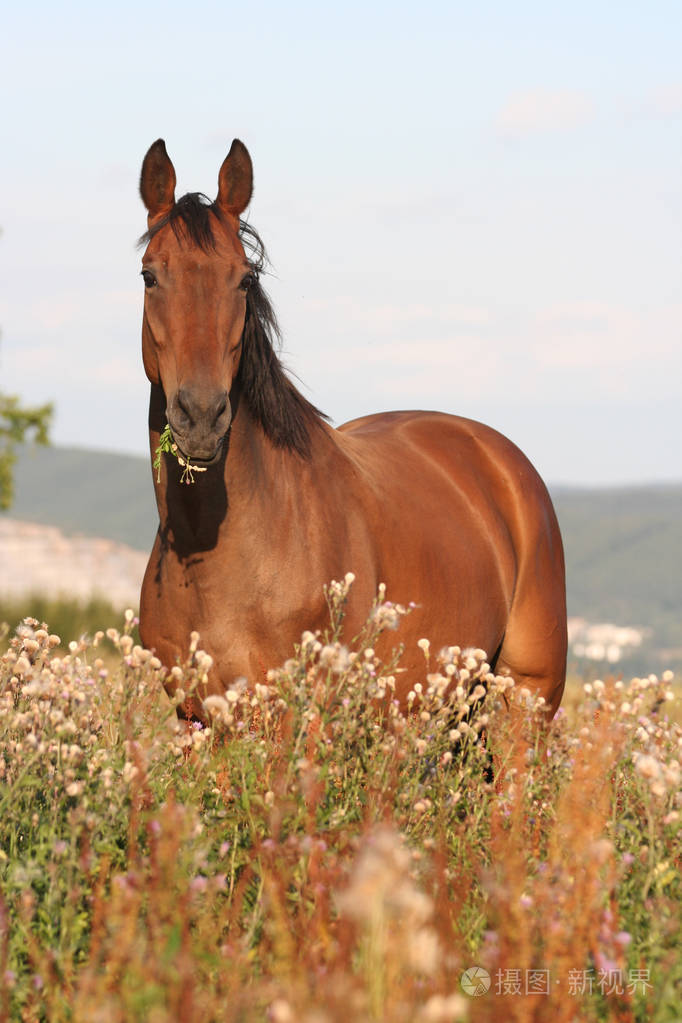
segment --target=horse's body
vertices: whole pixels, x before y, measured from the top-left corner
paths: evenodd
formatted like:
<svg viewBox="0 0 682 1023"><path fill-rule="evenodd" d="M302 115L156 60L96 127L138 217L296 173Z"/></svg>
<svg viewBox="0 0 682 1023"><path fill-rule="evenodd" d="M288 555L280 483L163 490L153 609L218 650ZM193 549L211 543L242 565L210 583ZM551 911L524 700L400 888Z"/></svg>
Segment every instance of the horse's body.
<svg viewBox="0 0 682 1023"><path fill-rule="evenodd" d="M563 552L557 523L547 491L525 456L498 432L467 419L431 412L396 412L366 417L333 430L285 377L271 346L272 314L242 247L242 237L254 234L238 220L251 195L251 165L245 148L236 142L221 169L219 198L209 208L192 195L174 204L174 171L160 140L150 150L144 163L140 190L149 211L148 245L143 261L146 289L143 346L145 368L151 381L150 444L154 453L167 417L183 455L207 468L192 487L181 485L178 463L166 456L156 490L161 524L142 587L141 637L169 667L185 656L193 629L214 661L207 688L219 693L241 675L252 683L262 680L264 669L284 662L305 629L323 628L329 619L322 585L355 572L345 625L348 639L359 631L381 581L390 599L418 605L400 626L406 673L397 677L401 700L425 664L416 640L428 636L434 649L451 644L484 648L496 666L543 695L553 713L560 702L565 676L566 624ZM184 710L201 717L201 704L195 699Z"/></svg>

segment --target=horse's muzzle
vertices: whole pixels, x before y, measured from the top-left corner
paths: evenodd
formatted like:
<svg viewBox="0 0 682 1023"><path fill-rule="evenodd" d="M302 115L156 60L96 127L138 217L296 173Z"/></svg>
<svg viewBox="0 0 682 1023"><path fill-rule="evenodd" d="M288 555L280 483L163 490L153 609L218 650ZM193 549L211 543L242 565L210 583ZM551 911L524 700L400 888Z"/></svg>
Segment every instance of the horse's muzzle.
<svg viewBox="0 0 682 1023"><path fill-rule="evenodd" d="M225 390L208 393L201 389L179 388L168 404L167 417L174 439L183 455L195 464L201 463L210 464L218 459L223 442L231 423L232 414L229 396Z"/></svg>

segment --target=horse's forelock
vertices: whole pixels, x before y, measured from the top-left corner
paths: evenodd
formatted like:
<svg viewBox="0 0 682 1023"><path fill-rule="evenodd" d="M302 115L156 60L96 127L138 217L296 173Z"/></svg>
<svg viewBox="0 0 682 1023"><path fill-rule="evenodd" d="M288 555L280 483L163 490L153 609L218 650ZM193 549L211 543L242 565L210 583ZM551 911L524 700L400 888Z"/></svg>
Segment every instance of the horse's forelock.
<svg viewBox="0 0 682 1023"><path fill-rule="evenodd" d="M140 246L148 244L155 235L169 224L180 242L185 239L205 252L215 250L215 237L213 232L212 215L220 219L220 210L202 193L188 193L179 199L168 213L153 224L141 237L138 242Z"/></svg>

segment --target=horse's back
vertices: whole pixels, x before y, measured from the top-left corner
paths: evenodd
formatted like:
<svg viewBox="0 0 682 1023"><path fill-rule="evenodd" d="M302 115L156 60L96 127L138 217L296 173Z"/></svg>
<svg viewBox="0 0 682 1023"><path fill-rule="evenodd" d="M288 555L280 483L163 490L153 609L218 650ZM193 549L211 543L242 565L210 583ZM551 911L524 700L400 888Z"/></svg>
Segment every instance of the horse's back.
<svg viewBox="0 0 682 1023"><path fill-rule="evenodd" d="M398 411L370 415L347 422L338 429L345 451L369 469L383 476L399 467L398 478L406 486L414 485L424 490L426 479L435 480L438 491L450 491L455 501L457 493L469 508L476 496L480 498L479 515L482 504L501 509L505 519L511 514L510 499L517 497L522 498L526 516L538 512L542 519L551 503L547 490L535 469L521 450L502 434L487 425L464 417L429 411Z"/></svg>

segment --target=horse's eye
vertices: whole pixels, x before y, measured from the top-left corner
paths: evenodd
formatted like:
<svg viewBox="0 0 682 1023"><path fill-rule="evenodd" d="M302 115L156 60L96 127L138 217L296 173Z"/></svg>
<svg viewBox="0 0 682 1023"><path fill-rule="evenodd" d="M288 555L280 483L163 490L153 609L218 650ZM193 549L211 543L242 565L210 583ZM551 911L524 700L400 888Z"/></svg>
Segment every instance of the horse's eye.
<svg viewBox="0 0 682 1023"><path fill-rule="evenodd" d="M157 281L153 274L148 270L142 270L141 274L144 280L145 288L149 289L154 287L157 285Z"/></svg>
<svg viewBox="0 0 682 1023"><path fill-rule="evenodd" d="M248 272L242 279L239 286L242 291L248 291L256 281L256 277L252 272Z"/></svg>

